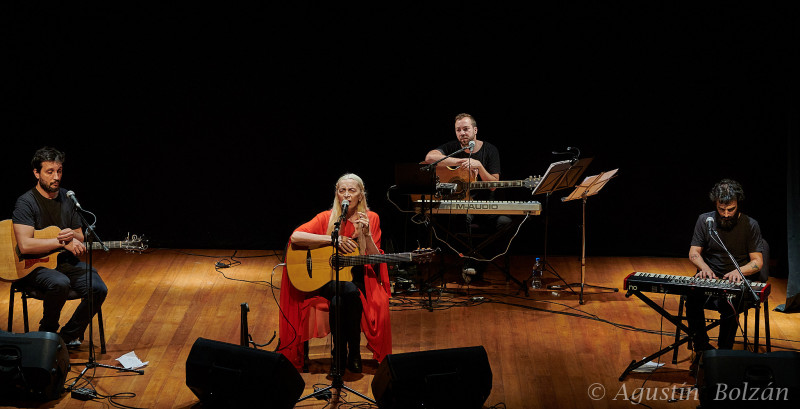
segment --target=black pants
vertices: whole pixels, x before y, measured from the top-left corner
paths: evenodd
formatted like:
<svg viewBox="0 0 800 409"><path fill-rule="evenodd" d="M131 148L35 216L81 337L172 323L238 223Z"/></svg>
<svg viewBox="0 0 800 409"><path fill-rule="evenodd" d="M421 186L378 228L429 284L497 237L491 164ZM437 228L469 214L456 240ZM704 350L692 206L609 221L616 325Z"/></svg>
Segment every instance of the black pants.
<svg viewBox="0 0 800 409"><path fill-rule="evenodd" d="M70 319L61 329L60 333L66 341L81 338L92 318L99 310L107 295L108 289L96 270L92 269L92 289L90 290L86 274L87 264L75 259L64 262L60 262L56 269L38 268L24 278L25 284L33 286L43 293L43 314L38 331L58 332L61 311L67 300L68 295L71 289L75 290L83 298ZM91 293L93 297L93 307L90 312L88 297Z"/></svg>
<svg viewBox="0 0 800 409"><path fill-rule="evenodd" d="M341 334L343 345L349 345L350 353L355 353L358 349L360 343L361 331L360 323L363 309L360 297L360 288L353 282L340 282L340 303L335 302L335 281L331 281L319 289L319 295L327 299L330 303L329 322L331 330L331 334L334 341L334 348L338 347L335 342L337 334L336 331L336 312L338 308L341 318Z"/></svg>
<svg viewBox="0 0 800 409"><path fill-rule="evenodd" d="M513 221L511 218L505 215L480 215L469 214L466 217L467 230L469 234L469 243L473 248L480 244L472 242L472 233L478 233L491 234L504 228ZM498 239L492 243L488 243L481 251L484 258L490 258L505 251L507 245L507 241ZM468 259L465 262L465 267L471 267L476 268L478 275L482 274L487 268L489 263L484 261L479 262Z"/></svg>
<svg viewBox="0 0 800 409"><path fill-rule="evenodd" d="M730 304L726 298L720 297L711 297L701 294L687 296L686 303L685 302L688 325L694 335L693 340L694 344L702 348L708 344L709 338L706 330L705 315L704 310L709 309L718 311L720 315L719 335L717 344L720 349L732 349L734 344L736 332L738 325L738 312L736 308Z"/></svg>

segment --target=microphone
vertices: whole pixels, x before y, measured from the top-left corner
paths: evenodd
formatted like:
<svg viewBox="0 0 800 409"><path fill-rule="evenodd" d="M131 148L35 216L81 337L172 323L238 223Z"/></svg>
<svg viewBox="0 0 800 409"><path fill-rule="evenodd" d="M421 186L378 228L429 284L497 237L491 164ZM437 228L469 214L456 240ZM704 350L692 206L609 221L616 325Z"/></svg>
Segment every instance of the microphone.
<svg viewBox="0 0 800 409"><path fill-rule="evenodd" d="M69 190L66 194L68 198L70 198L75 204L78 209L83 210L78 201L76 197L75 198L75 193L71 190Z"/></svg>
<svg viewBox="0 0 800 409"><path fill-rule="evenodd" d="M472 154L474 152L475 146L476 144L474 140L470 140L472 141L469 141L468 148L470 150L470 154Z"/></svg>
<svg viewBox="0 0 800 409"><path fill-rule="evenodd" d="M566 152L562 152L552 151L551 154L555 155L559 155L574 154L570 151L577 150L578 150L577 148L573 147L567 147L566 150Z"/></svg>
<svg viewBox="0 0 800 409"><path fill-rule="evenodd" d="M346 200L343 200L341 204L342 208L342 217L346 217L345 216L347 213L348 208L349 204L349 201L345 199Z"/></svg>
<svg viewBox="0 0 800 409"><path fill-rule="evenodd" d="M714 218L711 216L709 216L706 220L707 228L709 232L713 231L714 227Z"/></svg>

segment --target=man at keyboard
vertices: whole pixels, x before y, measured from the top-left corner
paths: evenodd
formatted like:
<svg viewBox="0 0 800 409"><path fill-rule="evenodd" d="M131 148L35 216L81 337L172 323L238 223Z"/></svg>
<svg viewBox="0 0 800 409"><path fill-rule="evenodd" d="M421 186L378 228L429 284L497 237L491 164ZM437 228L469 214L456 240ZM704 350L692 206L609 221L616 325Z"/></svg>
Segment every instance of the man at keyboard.
<svg viewBox="0 0 800 409"><path fill-rule="evenodd" d="M455 133L456 139L443 144L427 153L424 163L432 163L473 143L474 149L466 149L439 163L438 166L446 166L452 168L466 169L473 174L470 180L491 181L500 181L500 157L499 150L492 144L477 138L478 129L476 121L472 114L462 113L455 117ZM511 219L506 215L486 214L466 214L466 223L467 229L476 228L485 232L496 231L511 223ZM472 262L469 258L464 267L464 272L471 275L475 274L474 280L480 279L488 263L484 262ZM490 201L495 199L494 190L477 190L470 196L474 200ZM497 246L486 248L492 252L499 250ZM440 180L440 182L448 182L448 180Z"/></svg>
<svg viewBox="0 0 800 409"><path fill-rule="evenodd" d="M715 211L704 213L699 216L696 223L689 253L689 259L697 268L696 278L724 279L738 284L743 280L724 248L715 241L717 237L710 232L711 228L716 230L724 244L736 260L744 276L751 276L759 272L763 264L763 242L758 222L741 212L740 206L745 197L742 187L738 182L728 179L723 179L712 188L709 197L716 207ZM738 305L732 305L726 297L710 297L699 293L687 297L686 305L688 324L693 334L694 350L699 352L712 349L705 327L704 308L715 309L720 313L719 335L717 345L719 349L732 349L738 325Z"/></svg>

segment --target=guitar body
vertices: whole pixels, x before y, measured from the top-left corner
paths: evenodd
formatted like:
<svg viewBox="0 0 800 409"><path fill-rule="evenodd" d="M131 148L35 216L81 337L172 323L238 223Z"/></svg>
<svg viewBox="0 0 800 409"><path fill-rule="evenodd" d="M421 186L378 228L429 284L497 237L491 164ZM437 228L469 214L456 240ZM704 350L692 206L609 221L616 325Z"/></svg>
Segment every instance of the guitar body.
<svg viewBox="0 0 800 409"><path fill-rule="evenodd" d="M13 229L13 224L11 220L4 220L0 222L0 280L5 281L15 281L24 277L36 268L40 267L53 268L57 267L57 257L60 251L55 251L49 254L31 255L22 255L19 251ZM34 237L46 239L57 237L61 229L56 226L51 226L34 232Z"/></svg>
<svg viewBox="0 0 800 409"><path fill-rule="evenodd" d="M334 254L334 247L330 246L316 249L308 249L298 246L292 244L287 251L286 258L287 273L292 285L301 292L309 292L317 290L330 281L334 280L336 276L336 272L332 266L332 261ZM343 267L339 272L339 281L352 281L352 266ZM348 256L358 255L356 251L347 255Z"/></svg>
<svg viewBox="0 0 800 409"><path fill-rule="evenodd" d="M470 187L470 183L474 181L474 177L471 176L469 171L470 170L454 166L443 166L437 165L436 172L439 182L446 183L452 183L456 185L456 188L453 193L448 195L447 199L460 200L471 200L469 193Z"/></svg>

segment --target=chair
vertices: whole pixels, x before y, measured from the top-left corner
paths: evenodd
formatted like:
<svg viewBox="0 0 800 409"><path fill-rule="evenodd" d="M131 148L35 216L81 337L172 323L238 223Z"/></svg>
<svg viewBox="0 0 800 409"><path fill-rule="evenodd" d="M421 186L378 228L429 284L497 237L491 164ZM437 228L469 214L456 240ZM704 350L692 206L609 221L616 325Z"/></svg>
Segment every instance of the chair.
<svg viewBox="0 0 800 409"><path fill-rule="evenodd" d="M763 261L763 265L759 273L747 276L748 281L753 281L766 283L769 278L770 248L767 241L763 239L764 250L762 253ZM769 306L767 297L760 308L763 310L765 325L766 348L767 352L771 352L771 341L769 319ZM748 303L743 311L744 317L744 324L742 329L744 334L744 349L748 348L747 336L748 332L748 312L751 308L755 308L754 303ZM684 304L686 300L686 296L680 296L677 319L685 320L686 318L683 314ZM759 344L759 333L760 317L756 316L755 323L756 327L755 331L754 350L757 351ZM677 363L678 348L673 351L673 364ZM680 340L681 332L676 330L676 342ZM713 322L718 321L715 319L706 319L707 322ZM691 349L691 341L686 345Z"/></svg>
<svg viewBox="0 0 800 409"><path fill-rule="evenodd" d="M12 333L12 329L14 314L14 309L15 293L20 293L22 302L23 312L23 320L24 332L29 332L29 326L27 302L29 298L43 300L43 294L37 289L23 285L18 281L12 283L10 287L8 323L8 331ZM106 347L102 314L102 308L99 308L97 314L98 326L101 351L102 355L106 353ZM78 293L71 289L67 296L68 300L77 300L82 298Z"/></svg>

